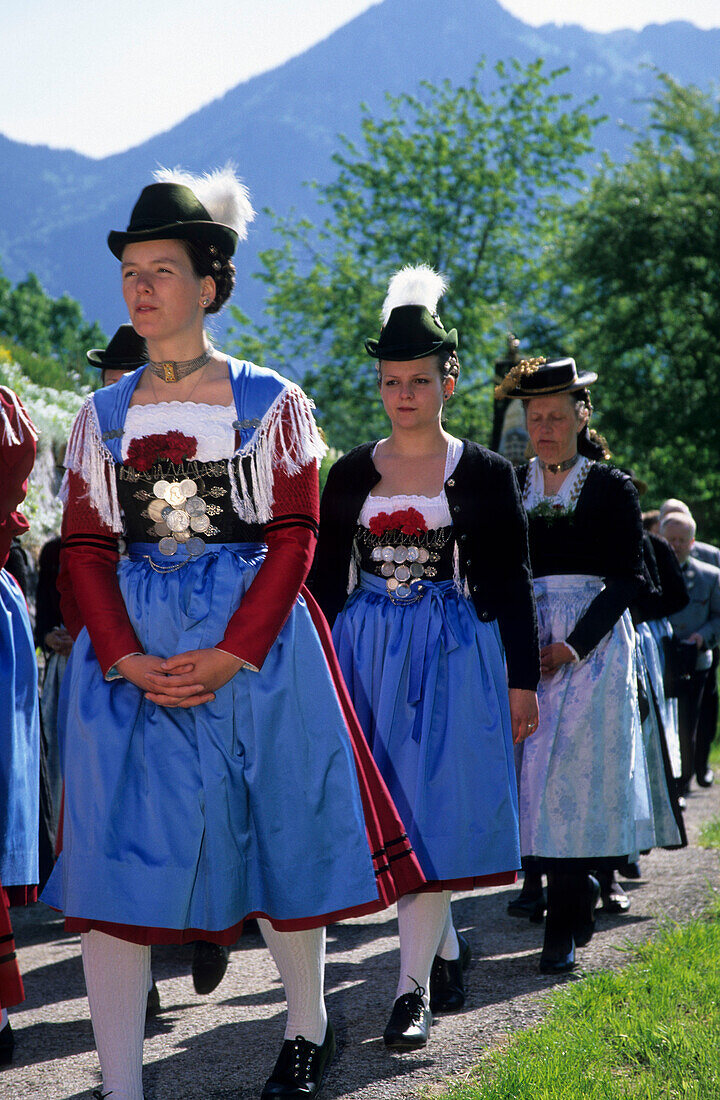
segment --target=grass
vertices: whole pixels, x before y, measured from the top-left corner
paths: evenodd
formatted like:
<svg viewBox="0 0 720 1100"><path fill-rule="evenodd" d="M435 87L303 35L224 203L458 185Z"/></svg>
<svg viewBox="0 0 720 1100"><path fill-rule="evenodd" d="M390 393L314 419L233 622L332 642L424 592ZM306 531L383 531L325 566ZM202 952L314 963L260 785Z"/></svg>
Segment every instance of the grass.
<svg viewBox="0 0 720 1100"><path fill-rule="evenodd" d="M654 940L633 950L631 963L621 971L595 973L550 995L550 1012L544 1023L514 1037L504 1049L489 1052L467 1082L443 1095L445 1100L610 1100L707 1100L720 1099L720 965L720 902L715 902L704 917L687 925L669 927Z"/></svg>
<svg viewBox="0 0 720 1100"><path fill-rule="evenodd" d="M720 1100L720 900L716 897L703 917L684 925L667 926L654 940L629 951L630 963L620 971L603 971L571 983L549 995L549 1013L542 1024L514 1036L497 1049L489 1050L467 1079L441 1095L433 1093L435 1100L680 1100ZM703 826L700 842L704 847L720 847L720 819ZM720 764L720 745L716 742L711 762Z"/></svg>

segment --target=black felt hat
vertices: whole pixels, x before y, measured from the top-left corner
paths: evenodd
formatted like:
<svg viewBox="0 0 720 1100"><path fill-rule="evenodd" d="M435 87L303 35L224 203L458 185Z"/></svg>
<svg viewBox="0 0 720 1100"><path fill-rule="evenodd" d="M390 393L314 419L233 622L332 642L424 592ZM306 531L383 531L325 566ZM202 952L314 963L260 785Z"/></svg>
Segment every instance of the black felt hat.
<svg viewBox="0 0 720 1100"><path fill-rule="evenodd" d="M382 329L379 340L367 339L364 343L368 353L375 358L391 361L415 360L434 354L455 351L458 344L457 330L453 329L447 332L438 317L422 305L404 305L394 307L386 324Z"/></svg>
<svg viewBox="0 0 720 1100"><path fill-rule="evenodd" d="M597 374L589 371L578 373L575 360L570 357L544 362L534 360L522 361L510 371L504 380L496 389L496 396L527 399L534 397L573 392L586 388L597 380Z"/></svg>
<svg viewBox="0 0 720 1100"><path fill-rule="evenodd" d="M217 247L222 254L228 257L234 254L238 240L238 232L230 226L214 220L190 187L180 183L170 182L159 182L144 187L133 209L126 231L111 231L108 236L109 248L118 259L122 258L123 250L128 243L166 239L195 239Z"/></svg>
<svg viewBox="0 0 720 1100"><path fill-rule="evenodd" d="M451 353L458 348L458 335L455 329L446 331L436 311L437 302L446 289L445 279L426 264L403 267L391 278L383 307L383 326L378 340L368 339L364 343L368 354L377 359L393 361L417 360L434 354Z"/></svg>
<svg viewBox="0 0 720 1100"><path fill-rule="evenodd" d="M106 349L91 349L86 353L89 364L95 367L129 371L136 369L149 361L144 339L139 336L131 324L127 323L120 326L110 341Z"/></svg>

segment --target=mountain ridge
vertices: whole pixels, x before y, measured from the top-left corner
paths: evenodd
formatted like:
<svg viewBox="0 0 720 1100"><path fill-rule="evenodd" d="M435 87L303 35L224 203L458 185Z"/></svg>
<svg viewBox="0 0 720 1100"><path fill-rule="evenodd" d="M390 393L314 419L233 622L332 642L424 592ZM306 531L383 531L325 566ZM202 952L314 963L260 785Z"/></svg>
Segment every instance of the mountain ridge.
<svg viewBox="0 0 720 1100"><path fill-rule="evenodd" d="M363 101L375 115L383 112L386 94L414 93L420 81L467 80L482 56L488 60L484 78L489 92L498 83L492 67L497 60L515 57L524 64L544 56L548 70L570 65L571 72L558 79L558 88L582 100L599 94L597 112L610 116L596 131L598 154L605 149L615 160L623 156L631 138L623 127L642 127L656 82L650 66L666 71L682 82L706 86L717 76L720 30L704 31L685 21L649 25L641 31L591 32L573 24L529 26L491 0L384 0L278 67L244 81L167 130L123 152L97 159L69 150L20 143L0 135L0 265L13 282L34 270L50 294L68 293L82 302L87 316L111 331L124 318L115 263L105 245L108 229L126 226L133 202L158 163L198 171L233 160L250 188L256 208L310 215L315 203L303 181L331 179L338 131L357 139ZM255 317L261 309L262 289L248 276L258 268L257 253L272 243L271 220L261 212L238 256L239 282L236 300Z"/></svg>

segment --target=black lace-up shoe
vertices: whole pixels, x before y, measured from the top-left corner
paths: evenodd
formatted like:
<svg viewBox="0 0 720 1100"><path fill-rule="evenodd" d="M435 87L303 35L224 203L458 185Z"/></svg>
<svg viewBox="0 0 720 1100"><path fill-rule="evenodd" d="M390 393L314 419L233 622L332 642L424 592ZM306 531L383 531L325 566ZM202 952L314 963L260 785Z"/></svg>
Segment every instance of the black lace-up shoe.
<svg viewBox="0 0 720 1100"><path fill-rule="evenodd" d="M389 1020L384 1032L384 1043L389 1049L403 1051L423 1048L427 1043L432 1022L431 1010L425 1006L423 998L425 994L424 988L416 984L416 989L412 992L403 995L396 1000Z"/></svg>
<svg viewBox="0 0 720 1100"><path fill-rule="evenodd" d="M453 1012L462 1007L465 1001L463 971L468 967L471 960L471 949L465 937L458 933L460 953L457 960L446 960L436 955L433 962L430 979L430 1009L432 1013Z"/></svg>
<svg viewBox="0 0 720 1100"><path fill-rule="evenodd" d="M285 1100L305 1100L310 1097L316 1097L319 1093L327 1065L335 1053L335 1038L332 1026L328 1021L325 1038L321 1046L309 1042L301 1036L284 1042L274 1069L261 1094L261 1100L272 1100L272 1098L285 1098Z"/></svg>

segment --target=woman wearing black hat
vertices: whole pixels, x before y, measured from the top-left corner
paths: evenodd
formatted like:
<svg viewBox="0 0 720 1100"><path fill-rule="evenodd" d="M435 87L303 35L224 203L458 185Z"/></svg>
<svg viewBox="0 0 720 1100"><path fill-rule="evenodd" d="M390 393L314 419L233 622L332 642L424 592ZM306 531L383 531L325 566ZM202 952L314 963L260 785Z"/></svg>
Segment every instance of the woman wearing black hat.
<svg viewBox="0 0 720 1100"><path fill-rule="evenodd" d="M386 1046L402 1051L426 1045L433 1011L452 1010L464 1003L462 968L469 960L468 944L459 942L450 917L451 890L513 881L519 862L513 746L533 732L537 718L535 691L539 674L536 626L527 553L526 523L510 463L476 444L451 437L440 425L443 406L453 392L458 371L456 330L445 331L435 310L445 282L429 267L403 269L391 281L383 312L381 339L366 341L366 349L378 362L378 385L392 427L388 438L361 445L340 459L330 472L321 503L321 528L311 583L330 622L340 663L360 721L431 887L399 902L400 974L393 1011L384 1034Z"/></svg>
<svg viewBox="0 0 720 1100"><path fill-rule="evenodd" d="M324 927L330 920L382 908L423 880L398 818L361 741L352 744L334 670L321 644L322 618L301 588L312 557L317 519L317 465L324 449L303 391L273 372L219 354L207 341L203 318L228 300L235 276L230 258L253 213L246 191L229 170L202 178L167 176L142 191L127 231L110 233L109 245L122 264L123 293L133 326L147 343L148 365L89 397L74 424L67 455L63 554L84 627L73 648L67 673L65 845L44 897L65 913L67 929L79 932L103 1083L112 1100L142 1100L142 1042L150 944L202 940L228 944L237 939L245 916L257 916L289 997L286 1041L262 1097L315 1096L335 1044L323 1001ZM401 857L390 866L385 845Z"/></svg>
<svg viewBox="0 0 720 1100"><path fill-rule="evenodd" d="M536 736L517 750L522 854L548 875L548 910L540 970L545 973L565 972L575 966L575 948L590 941L599 890L588 869L616 866L619 859L655 843L637 701L633 628L627 608L643 587L641 518L636 490L624 473L601 463L607 455L604 441L588 428L592 407L587 387L598 377L589 371L579 375L573 358L552 361L531 360L514 367L496 391L496 396L523 399L529 436L537 457L517 471L529 524L530 549L540 630L542 678L539 689L540 724Z"/></svg>

